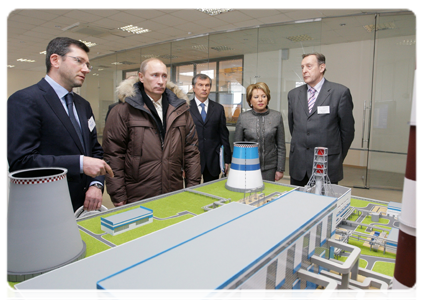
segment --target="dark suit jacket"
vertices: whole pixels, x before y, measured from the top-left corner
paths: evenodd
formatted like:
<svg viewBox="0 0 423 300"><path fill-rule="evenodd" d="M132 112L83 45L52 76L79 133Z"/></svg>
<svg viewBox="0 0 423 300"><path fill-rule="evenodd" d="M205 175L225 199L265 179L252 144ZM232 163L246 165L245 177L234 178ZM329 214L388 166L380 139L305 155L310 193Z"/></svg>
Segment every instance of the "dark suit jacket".
<svg viewBox="0 0 423 300"><path fill-rule="evenodd" d="M78 95L74 94L74 103L77 110L86 148L85 153L77 134L59 98L48 82L43 79L37 84L16 92L8 99L8 159L10 172L22 169L44 167L62 167L68 170L67 177L71 199L74 211L84 204L85 192L93 178L80 173L80 155L89 156L102 159L103 151L97 140L96 127L91 132L88 127L88 121L93 115L90 104ZM100 176L94 179L104 183L104 176Z"/></svg>
<svg viewBox="0 0 423 300"><path fill-rule="evenodd" d="M105 121L106 123L109 114L112 109L116 106L121 103L123 103L120 99L119 101L112 104L108 106L108 110L106 114Z"/></svg>
<svg viewBox="0 0 423 300"><path fill-rule="evenodd" d="M203 121L195 101L193 98L190 103L190 112L196 126L198 136L201 166L201 173L203 173L206 165L209 171L212 176L218 176L220 173L219 158L220 148L222 144L224 147L224 160L228 165L231 161L231 149L229 143L229 132L226 126L226 119L224 109L222 105L209 99L209 104L205 123Z"/></svg>
<svg viewBox="0 0 423 300"><path fill-rule="evenodd" d="M302 180L306 174L311 177L313 165L314 147L328 147L328 174L331 182L339 182L343 177L343 169L342 164L347 154L349 148L354 138L354 129L353 106L352 97L348 88L342 85L330 82L325 80L311 113L308 112L307 88L306 84L292 90L288 93L288 120L290 132L292 137L291 142L289 162L290 176L296 180ZM318 113L318 107L329 106L329 113Z"/></svg>

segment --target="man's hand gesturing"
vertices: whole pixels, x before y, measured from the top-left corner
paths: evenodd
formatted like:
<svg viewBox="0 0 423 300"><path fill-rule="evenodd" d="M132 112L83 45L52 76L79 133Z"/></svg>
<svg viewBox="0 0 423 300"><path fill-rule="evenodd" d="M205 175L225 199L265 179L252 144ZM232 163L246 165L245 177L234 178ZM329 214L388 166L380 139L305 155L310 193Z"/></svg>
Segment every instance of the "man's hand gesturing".
<svg viewBox="0 0 423 300"><path fill-rule="evenodd" d="M109 176L113 178L114 176L113 172L110 166L103 160L95 158L84 156L83 161L83 171L87 176L94 177L101 175L104 175L109 174Z"/></svg>

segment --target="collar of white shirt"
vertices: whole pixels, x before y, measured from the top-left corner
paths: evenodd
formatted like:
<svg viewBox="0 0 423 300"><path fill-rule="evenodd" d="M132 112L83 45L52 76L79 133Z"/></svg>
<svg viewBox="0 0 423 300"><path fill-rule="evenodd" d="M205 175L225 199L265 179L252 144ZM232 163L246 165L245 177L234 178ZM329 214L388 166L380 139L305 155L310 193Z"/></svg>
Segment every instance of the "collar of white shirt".
<svg viewBox="0 0 423 300"><path fill-rule="evenodd" d="M195 97L194 97L198 110L199 108L200 115L201 113L201 109L202 109L200 105L202 103L206 104L205 105L205 110L207 113L209 103L209 99L206 99L206 101L202 102Z"/></svg>
<svg viewBox="0 0 423 300"><path fill-rule="evenodd" d="M323 79L313 87L316 90L317 94L321 92L320 91L322 87L325 80L325 78L321 78ZM310 87L307 83L307 89L308 87L307 92L310 88Z"/></svg>
<svg viewBox="0 0 423 300"><path fill-rule="evenodd" d="M159 106L161 107L162 105L162 96L156 101L151 97L147 94L147 95L156 107Z"/></svg>
<svg viewBox="0 0 423 300"><path fill-rule="evenodd" d="M147 95L153 103L154 106L156 110L158 115L162 122L163 122L163 118L162 103L162 97L156 101L155 101L148 95Z"/></svg>

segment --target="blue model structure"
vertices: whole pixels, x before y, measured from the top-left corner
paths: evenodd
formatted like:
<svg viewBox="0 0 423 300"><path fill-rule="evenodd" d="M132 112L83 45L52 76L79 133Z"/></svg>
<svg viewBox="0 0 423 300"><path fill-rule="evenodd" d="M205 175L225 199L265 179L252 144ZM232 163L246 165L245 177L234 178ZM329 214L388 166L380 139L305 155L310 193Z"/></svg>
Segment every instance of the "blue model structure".
<svg viewBox="0 0 423 300"><path fill-rule="evenodd" d="M135 228L152 222L153 218L153 210L141 206L137 209L134 209L117 214L107 217L101 218L101 229L108 233L112 235L116 235Z"/></svg>

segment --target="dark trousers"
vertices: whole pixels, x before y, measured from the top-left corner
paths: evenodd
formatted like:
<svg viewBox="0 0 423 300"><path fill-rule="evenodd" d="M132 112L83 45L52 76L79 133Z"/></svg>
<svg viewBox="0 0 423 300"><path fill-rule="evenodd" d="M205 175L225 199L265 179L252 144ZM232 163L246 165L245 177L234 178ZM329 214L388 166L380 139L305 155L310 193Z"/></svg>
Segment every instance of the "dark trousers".
<svg viewBox="0 0 423 300"><path fill-rule="evenodd" d="M298 180L294 179L291 175L290 179L290 183L291 185L300 186L304 186L308 183L309 179L309 178L306 173L305 176L302 180Z"/></svg>
<svg viewBox="0 0 423 300"><path fill-rule="evenodd" d="M208 169L206 164L204 171L202 175L203 175L203 180L204 184L206 182L212 181L218 179L220 174L216 176L211 175Z"/></svg>
<svg viewBox="0 0 423 300"><path fill-rule="evenodd" d="M290 178L290 183L291 185L300 186L304 186L308 183L309 179L309 178L306 173L305 176L302 180L297 180L291 177ZM338 184L338 182L331 182L331 184Z"/></svg>

